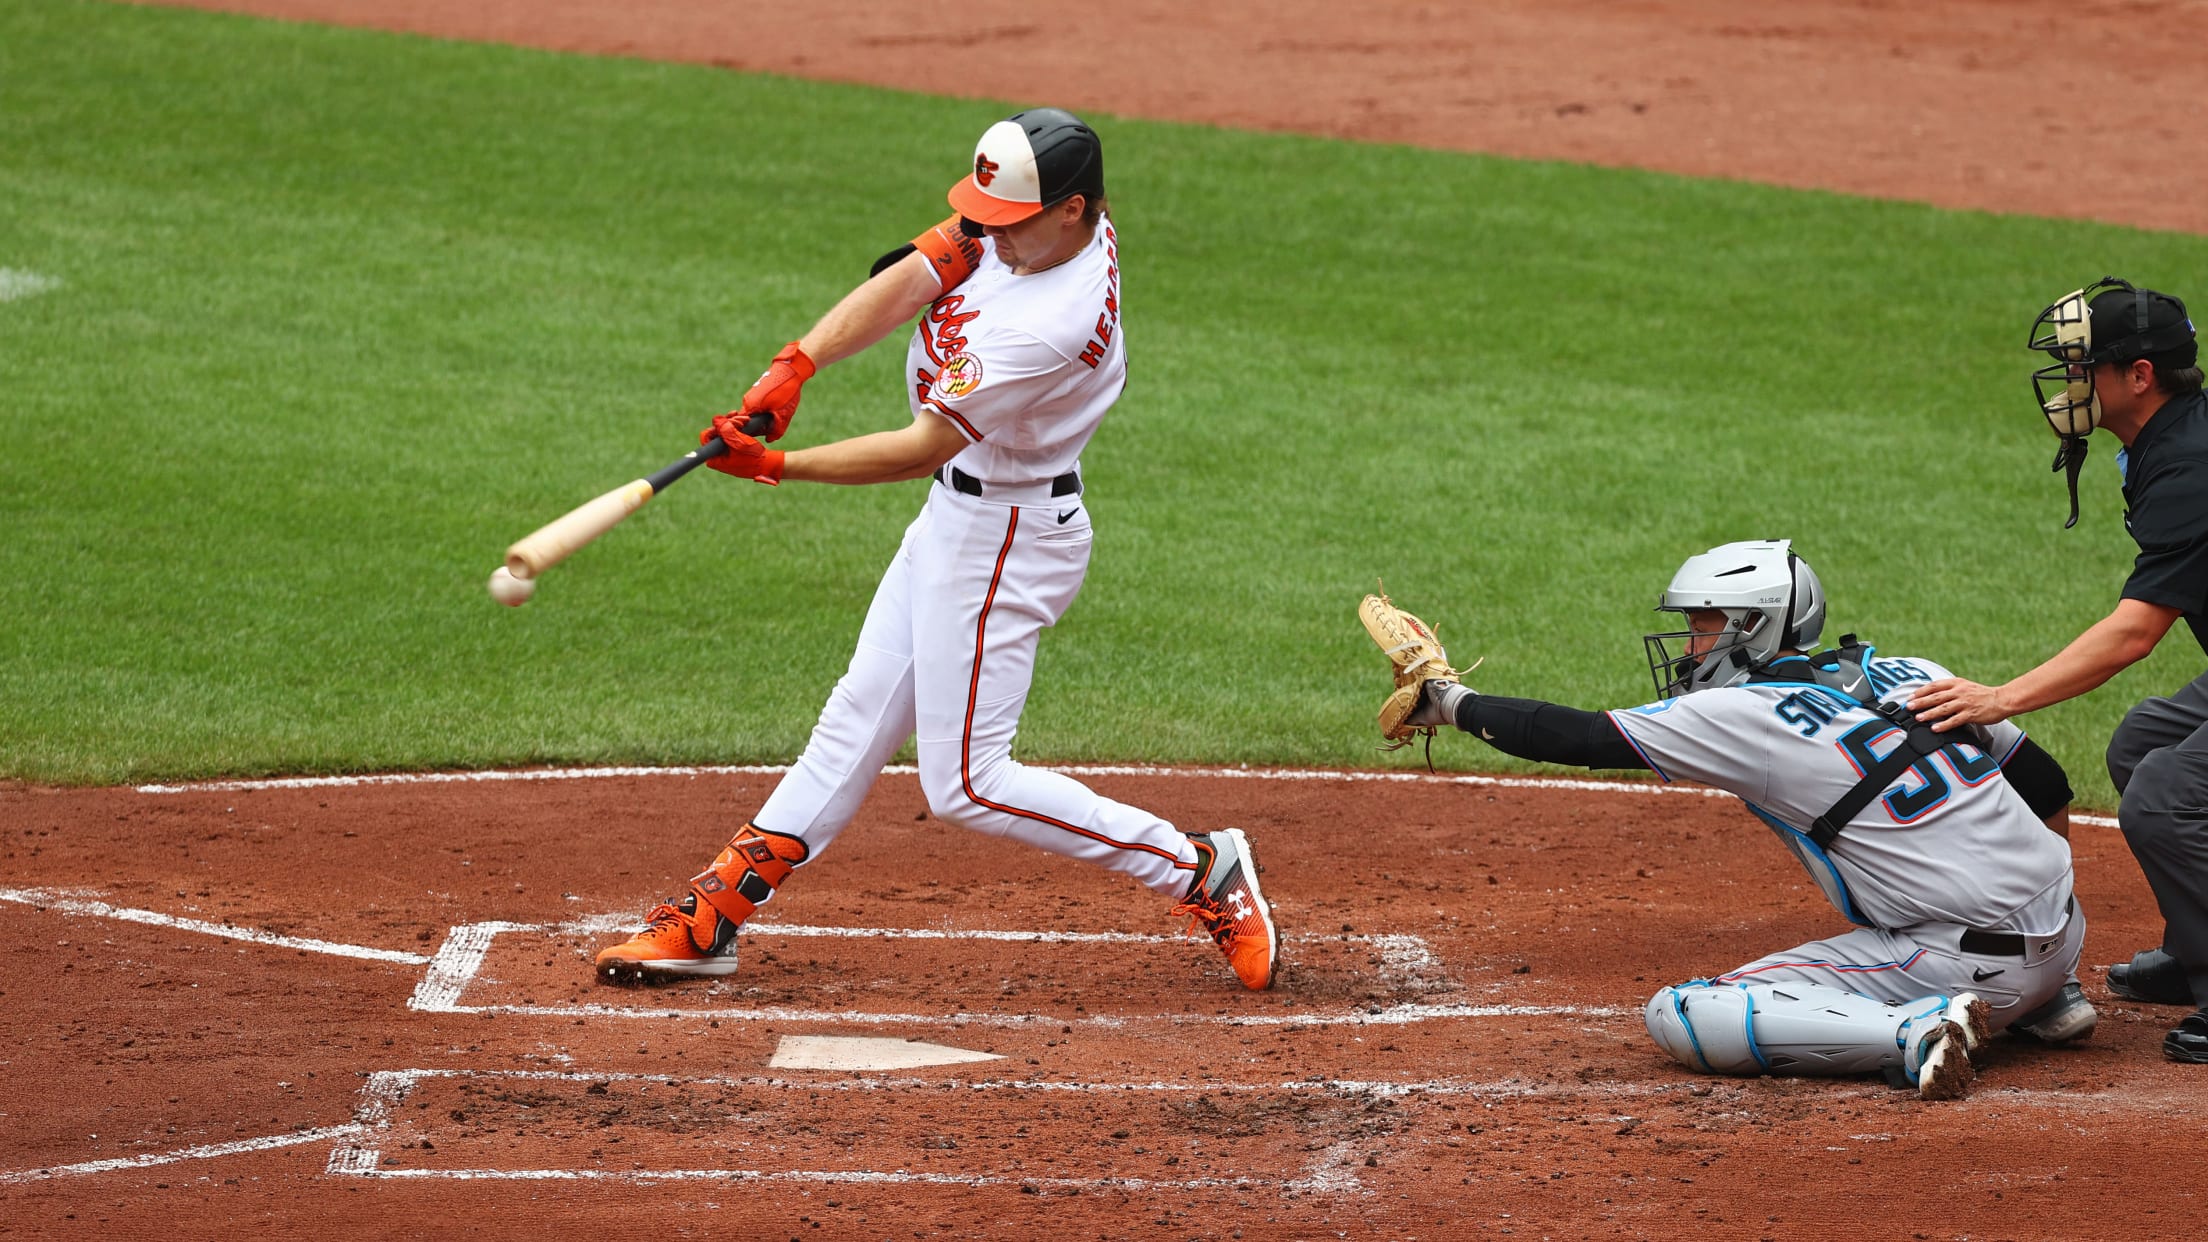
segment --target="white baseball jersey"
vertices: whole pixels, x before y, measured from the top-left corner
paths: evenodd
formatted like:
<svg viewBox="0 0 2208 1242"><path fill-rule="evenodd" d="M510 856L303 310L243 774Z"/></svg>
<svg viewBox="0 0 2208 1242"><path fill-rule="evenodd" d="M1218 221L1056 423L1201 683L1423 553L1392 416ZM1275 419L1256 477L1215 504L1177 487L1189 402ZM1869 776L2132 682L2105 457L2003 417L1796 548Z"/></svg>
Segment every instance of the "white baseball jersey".
<svg viewBox="0 0 2208 1242"><path fill-rule="evenodd" d="M1068 776L1019 764L1010 751L1031 684L1040 634L1064 614L1083 584L1093 539L1087 509L1079 494L1055 494L1049 482L1070 470L1124 385L1117 238L1107 219L1087 246L1061 265L1018 276L995 256L993 245L956 235L956 218L938 227L924 252L948 286L916 328L908 350L907 393L912 407L950 418L972 442L952 463L982 484L979 496L936 483L877 589L848 669L830 697L805 751L754 818L760 829L801 838L815 859L851 819L884 765L907 739L913 739L923 792L937 818L1119 870L1163 895L1180 897L1199 863L1195 848L1173 824L1145 810L1104 798Z"/></svg>
<svg viewBox="0 0 2208 1242"><path fill-rule="evenodd" d="M1774 682L1708 690L1608 714L1617 727L1663 780L1689 779L1735 793L1787 844L1842 915L1863 926L1896 930L1931 923L2042 936L2064 928L2072 892L2071 858L2067 842L2048 830L1998 772L2024 735L2013 723L1957 732L1954 743L1911 767L1852 819L1828 849L1819 849L1805 833L1903 739L1903 732L1860 702L1813 683ZM1951 674L1930 660L1874 657L1865 663L1872 690L1883 701L1905 703L1916 687Z"/></svg>
<svg viewBox="0 0 2208 1242"><path fill-rule="evenodd" d="M1082 450L1124 387L1127 364L1120 324L1118 241L1107 216L1088 245L1062 264L1019 276L997 257L993 239L980 240L981 255L971 275L936 300L916 328L907 351L909 400L915 415L926 409L950 419L973 443L951 463L979 480L1016 484L1048 480L1075 468Z"/></svg>

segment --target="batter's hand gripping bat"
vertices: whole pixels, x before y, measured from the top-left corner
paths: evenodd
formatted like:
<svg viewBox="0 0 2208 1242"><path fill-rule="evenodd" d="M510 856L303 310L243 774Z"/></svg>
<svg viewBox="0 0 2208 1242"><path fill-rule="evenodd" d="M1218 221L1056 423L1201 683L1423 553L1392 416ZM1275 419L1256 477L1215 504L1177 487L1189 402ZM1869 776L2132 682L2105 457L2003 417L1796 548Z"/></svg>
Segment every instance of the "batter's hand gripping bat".
<svg viewBox="0 0 2208 1242"><path fill-rule="evenodd" d="M729 451L726 442L717 438L644 478L635 480L589 501L515 542L508 550L503 567L507 575L533 587L533 580L612 528L659 493L703 463ZM756 435L772 427L772 414L760 411L745 422L745 433Z"/></svg>

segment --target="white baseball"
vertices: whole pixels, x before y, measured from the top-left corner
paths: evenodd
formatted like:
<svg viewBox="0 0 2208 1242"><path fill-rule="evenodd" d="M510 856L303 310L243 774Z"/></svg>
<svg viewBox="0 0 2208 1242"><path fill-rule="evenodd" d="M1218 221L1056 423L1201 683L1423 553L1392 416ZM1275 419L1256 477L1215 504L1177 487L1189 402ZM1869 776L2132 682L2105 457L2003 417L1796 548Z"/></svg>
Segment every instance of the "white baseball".
<svg viewBox="0 0 2208 1242"><path fill-rule="evenodd" d="M487 588L491 596L500 603L510 607L518 607L530 600L536 587L534 579L515 576L503 564L490 575Z"/></svg>

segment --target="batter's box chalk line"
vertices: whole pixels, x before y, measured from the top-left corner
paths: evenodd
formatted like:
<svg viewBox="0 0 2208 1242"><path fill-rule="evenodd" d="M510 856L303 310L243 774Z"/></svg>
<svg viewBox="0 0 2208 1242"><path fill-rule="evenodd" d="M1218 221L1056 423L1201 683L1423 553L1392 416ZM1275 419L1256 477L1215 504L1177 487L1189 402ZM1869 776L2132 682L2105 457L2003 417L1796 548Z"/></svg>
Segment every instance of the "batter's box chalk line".
<svg viewBox="0 0 2208 1242"><path fill-rule="evenodd" d="M76 890L0 888L0 901L28 905L69 916L105 918L309 952L410 965L430 965L434 959L419 953L374 948L310 938L287 936L258 929L140 909L117 907Z"/></svg>
<svg viewBox="0 0 2208 1242"><path fill-rule="evenodd" d="M1717 798L1734 798L1729 792L1698 785L1635 780L1484 776L1471 774L1130 765L1069 765L1037 765L1070 776L1121 776L1305 782L1316 781L1447 784L1476 787ZM782 775L789 765L702 765L655 767L601 767L388 774L206 782L186 785L151 784L135 787L142 795L417 784L548 781L726 775ZM2071 822L2102 827L2118 827L2114 817L2074 813ZM884 774L917 775L914 765L888 765Z"/></svg>
<svg viewBox="0 0 2208 1242"><path fill-rule="evenodd" d="M635 1170L583 1168L392 1168L383 1162L393 1116L422 1082L438 1079L579 1084L598 1087L622 1081L672 1086L854 1093L948 1090L975 1096L1040 1093L1140 1096L1282 1094L1359 1101L1377 1097L1590 1098L1686 1094L1695 1083L1611 1083L1535 1084L1513 1079L1493 1082L1310 1080L1253 1083L1092 1082L851 1077L827 1080L519 1070L407 1069L369 1073L352 1122L333 1148L325 1168L329 1175L378 1178L470 1180L741 1181L846 1184L901 1184L979 1187L1016 1185L1048 1189L1257 1189L1341 1194L1363 1192L1348 1157L1371 1147L1371 1137L1345 1139L1318 1151L1296 1177L1203 1177L1175 1180L1114 1176L1077 1178L988 1173L955 1173L911 1171L706 1168Z"/></svg>
<svg viewBox="0 0 2208 1242"><path fill-rule="evenodd" d="M635 927L629 916L602 916L555 924L480 923L453 927L408 1004L423 1012L646 1019L680 1019L936 1026L955 1024L1014 1027L1037 1023L1116 1028L1142 1021L1251 1026L1322 1025L1392 1025L1439 1020L1524 1016L1613 1018L1632 1011L1611 1007L1400 1003L1288 1014L1059 1015L951 1012L911 1013L817 1009L801 1007L692 1007L651 1004L463 1005L460 997L478 975L498 935L534 932L548 936L605 935ZM1087 944L1161 945L1177 943L1181 937L1142 933L826 927L767 923L748 926L750 934L781 937ZM1409 934L1346 934L1285 938L1286 942L1349 943L1369 947L1379 959L1382 984L1401 988L1441 972L1440 963L1423 937Z"/></svg>
<svg viewBox="0 0 2208 1242"><path fill-rule="evenodd" d="M363 1132L357 1122L184 1148L166 1152L90 1161L11 1172L0 1172L0 1185L49 1180L54 1178L133 1170L197 1159L208 1159L351 1138Z"/></svg>
<svg viewBox="0 0 2208 1242"><path fill-rule="evenodd" d="M1043 1014L967 1013L910 1013L824 1010L799 1007L705 1008L600 1005L462 1005L461 995L476 979L497 937L504 934L602 935L634 927L633 918L613 915L547 924L489 921L453 927L434 955L277 934L259 929L114 905L78 890L0 888L0 900L74 917L104 918L307 952L427 967L407 1005L420 1012L556 1017L804 1022L885 1025L976 1025L1016 1027L1038 1022L1111 1028L1142 1021L1239 1026L1381 1025L1545 1015L1608 1020L1639 1011L1616 1007L1402 1003L1289 1013L1050 1016ZM789 937L1155 945L1178 942L1181 937L1139 933L823 927L759 923L757 933ZM1391 986L1441 973L1440 963L1423 937L1407 934L1344 934L1340 936L1287 937L1287 942L1352 943L1368 947L1379 959L1382 982Z"/></svg>

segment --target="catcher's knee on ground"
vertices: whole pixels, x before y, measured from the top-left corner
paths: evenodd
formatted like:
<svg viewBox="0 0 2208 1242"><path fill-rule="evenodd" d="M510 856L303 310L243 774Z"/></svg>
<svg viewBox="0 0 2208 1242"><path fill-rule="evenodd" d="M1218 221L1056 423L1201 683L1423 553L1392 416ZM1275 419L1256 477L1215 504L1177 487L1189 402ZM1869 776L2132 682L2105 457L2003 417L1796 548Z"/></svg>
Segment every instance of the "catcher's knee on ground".
<svg viewBox="0 0 2208 1242"><path fill-rule="evenodd" d="M1662 989L1649 1000L1643 1016L1652 1039L1679 1063L1700 1072L1741 1075L1830 1076L1898 1071L1899 1078L1912 1084L1938 1030L1948 1021L1966 1021L1947 997L1934 996L1897 1006L1826 986L1810 984L1717 984L1695 981ZM1983 1039L1982 1015L1974 1036Z"/></svg>

